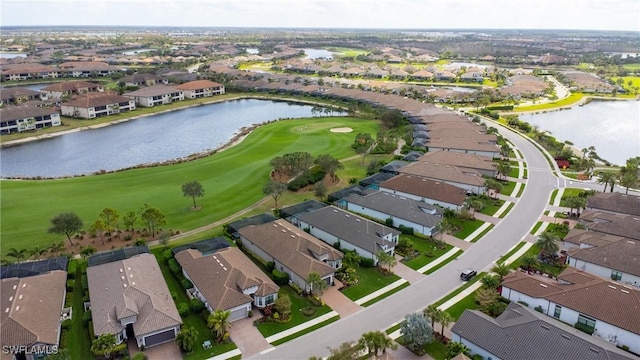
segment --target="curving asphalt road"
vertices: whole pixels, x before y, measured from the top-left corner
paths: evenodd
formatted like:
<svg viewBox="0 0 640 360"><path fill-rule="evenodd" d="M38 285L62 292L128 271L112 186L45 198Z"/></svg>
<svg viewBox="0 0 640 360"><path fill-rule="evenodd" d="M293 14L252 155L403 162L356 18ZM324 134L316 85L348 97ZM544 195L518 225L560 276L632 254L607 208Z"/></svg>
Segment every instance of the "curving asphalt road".
<svg viewBox="0 0 640 360"><path fill-rule="evenodd" d="M482 238L458 258L432 274L427 276L403 290L377 303L329 325L260 354L255 355L250 359L307 359L312 356L328 356L330 348L334 348L346 341L359 339L362 333L376 329L384 329L403 318L408 313L419 311L429 304L446 295L461 284L459 276L462 269L469 267L479 270L488 270L494 265L494 261L523 239L538 220L548 203L550 194L555 188L562 185L553 174L546 159L534 144L508 129L499 127L499 132L515 145L522 153L527 163L528 179L524 192L517 203L505 218Z"/></svg>

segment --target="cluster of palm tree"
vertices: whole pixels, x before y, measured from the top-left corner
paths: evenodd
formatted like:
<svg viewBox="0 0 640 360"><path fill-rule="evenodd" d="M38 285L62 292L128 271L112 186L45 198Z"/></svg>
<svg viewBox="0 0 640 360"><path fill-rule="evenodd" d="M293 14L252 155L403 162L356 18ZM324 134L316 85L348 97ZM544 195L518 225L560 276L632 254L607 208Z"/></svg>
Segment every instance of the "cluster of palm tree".
<svg viewBox="0 0 640 360"><path fill-rule="evenodd" d="M229 337L229 333L228 330L231 326L229 319L231 312L229 311L217 309L212 313L209 316L207 320L207 325L211 330L217 341L217 342L222 343L228 341Z"/></svg>
<svg viewBox="0 0 640 360"><path fill-rule="evenodd" d="M448 312L441 310L433 304L431 304L424 309L423 312L424 317L430 320L431 324L431 328L434 329L435 323L439 323L441 326L440 336L440 340L444 340L444 329L450 325L454 320L452 316Z"/></svg>
<svg viewBox="0 0 640 360"><path fill-rule="evenodd" d="M385 266L389 273L393 273L393 268L397 263L395 256L384 251L379 251L376 255L378 261L381 265Z"/></svg>
<svg viewBox="0 0 640 360"><path fill-rule="evenodd" d="M48 257L61 256L64 252L66 248L63 241L62 241L51 244L49 247L44 247L37 245L30 249L11 247L13 248L8 249L6 256L14 259L14 262L7 259L2 259L2 263L5 264L15 262L19 263L26 260L39 260L43 258L46 254L49 254Z"/></svg>
<svg viewBox="0 0 640 360"><path fill-rule="evenodd" d="M362 352L366 350L367 358L371 358L372 354L375 359L380 354L385 354L388 348L394 350L397 348L397 344L383 332L379 331L373 331L364 333L358 341L351 341L345 342L338 346L337 348L329 349L330 355L324 359L329 360L336 360L359 359L363 358ZM319 357L314 356L308 359L311 360L320 360Z"/></svg>
<svg viewBox="0 0 640 360"><path fill-rule="evenodd" d="M538 248L540 252L539 256L543 261L548 262L553 262L557 258L557 254L560 249L560 240L559 236L552 232L547 230L540 234L535 244Z"/></svg>
<svg viewBox="0 0 640 360"><path fill-rule="evenodd" d="M600 171L596 183L604 185L603 192L606 192L608 186L610 192L613 192L616 183L623 187L626 189L625 193L628 193L629 188L637 186L640 179L639 171L640 161L640 157L636 157L628 160L626 166L622 167L618 172L606 171Z"/></svg>

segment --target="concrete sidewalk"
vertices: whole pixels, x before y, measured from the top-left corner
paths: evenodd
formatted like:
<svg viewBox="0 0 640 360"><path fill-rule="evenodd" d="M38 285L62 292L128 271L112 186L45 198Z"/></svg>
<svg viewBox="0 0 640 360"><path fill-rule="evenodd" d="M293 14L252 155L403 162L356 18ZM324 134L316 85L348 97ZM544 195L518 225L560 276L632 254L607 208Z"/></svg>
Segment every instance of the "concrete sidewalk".
<svg viewBox="0 0 640 360"><path fill-rule="evenodd" d="M451 249L446 253L442 255L438 258L428 264L417 270L420 273L424 273L436 266L445 261L451 257L461 249L457 247L454 247Z"/></svg>
<svg viewBox="0 0 640 360"><path fill-rule="evenodd" d="M359 299L355 301L356 304L361 305L365 303L398 287L408 282L408 281L404 279L400 279L378 290Z"/></svg>
<svg viewBox="0 0 640 360"><path fill-rule="evenodd" d="M480 234L485 230L491 225L493 224L486 222L483 224L472 233L465 238L464 241L469 242L471 242L474 238Z"/></svg>

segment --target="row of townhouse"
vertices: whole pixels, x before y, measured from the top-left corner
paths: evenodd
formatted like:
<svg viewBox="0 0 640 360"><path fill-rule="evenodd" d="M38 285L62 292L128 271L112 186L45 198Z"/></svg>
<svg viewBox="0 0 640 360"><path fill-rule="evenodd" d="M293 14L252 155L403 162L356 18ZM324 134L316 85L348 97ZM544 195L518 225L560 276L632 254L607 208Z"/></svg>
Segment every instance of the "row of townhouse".
<svg viewBox="0 0 640 360"><path fill-rule="evenodd" d="M121 71L119 67L100 62L67 62L56 66L44 65L36 63L12 64L5 64L0 71L0 77L2 81L18 81L44 79L69 78L96 77L105 77Z"/></svg>
<svg viewBox="0 0 640 360"><path fill-rule="evenodd" d="M101 85L89 82L75 81L59 83L43 88L38 98L32 92L2 90L3 103L21 105L10 105L0 109L0 134L7 134L61 125L60 115L77 118L90 119L134 110L138 107L151 107L189 99L208 97L225 93L224 85L206 80L197 80L176 86L160 85L155 85L120 95L105 91ZM59 111L53 106L54 102L59 104ZM28 101L36 99L41 100L49 100L49 102L37 101ZM68 101L59 101L68 97Z"/></svg>

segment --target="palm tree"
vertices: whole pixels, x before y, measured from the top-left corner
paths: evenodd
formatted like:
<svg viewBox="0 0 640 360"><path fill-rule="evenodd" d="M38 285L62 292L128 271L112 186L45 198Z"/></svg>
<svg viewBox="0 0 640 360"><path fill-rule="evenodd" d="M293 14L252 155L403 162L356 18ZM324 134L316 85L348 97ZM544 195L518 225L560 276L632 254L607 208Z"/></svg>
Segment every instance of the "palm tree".
<svg viewBox="0 0 640 360"><path fill-rule="evenodd" d="M42 255L46 254L48 251L48 249L40 247L41 246L36 246L33 248L28 250L28 254L33 258L36 260L38 260L40 259Z"/></svg>
<svg viewBox="0 0 640 360"><path fill-rule="evenodd" d="M116 339L114 334L103 334L97 338L93 340L91 347L91 351L96 355L103 355L106 359L110 358L111 353L116 345Z"/></svg>
<svg viewBox="0 0 640 360"><path fill-rule="evenodd" d="M397 264L397 259L396 261L395 256L384 251L379 251L376 255L380 263L387 265L389 272L392 272L393 267Z"/></svg>
<svg viewBox="0 0 640 360"><path fill-rule="evenodd" d="M394 344L393 340L386 336L386 334L380 331L374 331L370 332L364 333L358 342L358 345L367 350L367 354L370 355L373 349L373 355L377 356L379 352L385 353L387 348L395 349L396 345Z"/></svg>
<svg viewBox="0 0 640 360"><path fill-rule="evenodd" d="M197 330L193 327L189 327L183 326L180 332L177 336L176 341L178 345L184 352L188 353L192 352L195 343L199 334Z"/></svg>
<svg viewBox="0 0 640 360"><path fill-rule="evenodd" d="M497 168L496 169L498 174L503 176L503 177L505 180L507 176L511 170L511 166L508 164L504 162L500 162L497 166Z"/></svg>
<svg viewBox="0 0 640 360"><path fill-rule="evenodd" d="M423 313L426 318L430 319L431 323L431 327L434 328L435 320L439 317L439 313L441 312L436 305L432 304L431 304L424 309Z"/></svg>
<svg viewBox="0 0 640 360"><path fill-rule="evenodd" d="M440 240L443 241L443 237L445 233L452 231L454 227L452 223L448 220L447 219L443 219L436 225L435 229L437 233L440 233Z"/></svg>
<svg viewBox="0 0 640 360"><path fill-rule="evenodd" d="M208 316L207 323L208 327L213 331L219 343L220 342L224 341L227 335L227 330L231 325L228 319L232 313L230 311L220 310L218 309Z"/></svg>
<svg viewBox="0 0 640 360"><path fill-rule="evenodd" d="M616 176L616 174L611 172L600 172L596 181L599 184L604 184L604 187L603 192L606 192L607 186L611 184L611 191L613 191L613 187L615 186Z"/></svg>
<svg viewBox="0 0 640 360"><path fill-rule="evenodd" d="M8 256L15 258L17 262L20 262L25 259L28 253L27 249L21 248L23 249L10 248L7 253L7 257Z"/></svg>
<svg viewBox="0 0 640 360"><path fill-rule="evenodd" d="M509 275L510 270L508 266L503 263L505 262L499 262L501 263L497 263L492 269L492 272L496 273L500 278L500 282L508 273Z"/></svg>
<svg viewBox="0 0 640 360"><path fill-rule="evenodd" d="M65 248L64 242L62 241L58 242L57 242L50 245L49 250L51 253L55 253L57 255L55 256L60 256L60 254L64 252Z"/></svg>
<svg viewBox="0 0 640 360"><path fill-rule="evenodd" d="M528 270L534 270L538 268L539 264L539 262L535 255L528 255L523 257L521 261L521 265Z"/></svg>
<svg viewBox="0 0 640 360"><path fill-rule="evenodd" d="M619 180L619 184L624 187L625 187L625 194L629 194L628 193L629 188L635 185L638 181L638 176L637 172L629 171L623 171L621 170L621 174ZM623 168L621 169L626 169L627 168Z"/></svg>
<svg viewBox="0 0 640 360"><path fill-rule="evenodd" d="M308 275L307 284L310 286L312 295L317 297L321 297L323 293L326 289L328 285L327 284L320 276L317 272L313 272Z"/></svg>
<svg viewBox="0 0 640 360"><path fill-rule="evenodd" d="M462 353L468 357L470 357L470 349L464 344L460 342L458 342L452 341L447 344L446 350L446 354L445 358L450 359L454 358L458 354Z"/></svg>
<svg viewBox="0 0 640 360"><path fill-rule="evenodd" d="M483 285L484 288L491 289L495 290L496 289L500 286L501 280L499 276L489 274L485 274L482 278L481 281Z"/></svg>
<svg viewBox="0 0 640 360"><path fill-rule="evenodd" d="M346 251L342 260L343 264L347 267L353 268L354 269L358 268L361 261L361 257L354 251Z"/></svg>
<svg viewBox="0 0 640 360"><path fill-rule="evenodd" d="M540 250L540 254L543 259L553 258L560 249L559 241L559 237L555 234L549 231L546 231L539 235L537 240L535 244L538 248Z"/></svg>
<svg viewBox="0 0 640 360"><path fill-rule="evenodd" d="M446 311L442 311L439 316L438 321L441 325L441 337L444 338L444 331L445 327L449 326L454 320L452 316L447 312Z"/></svg>

